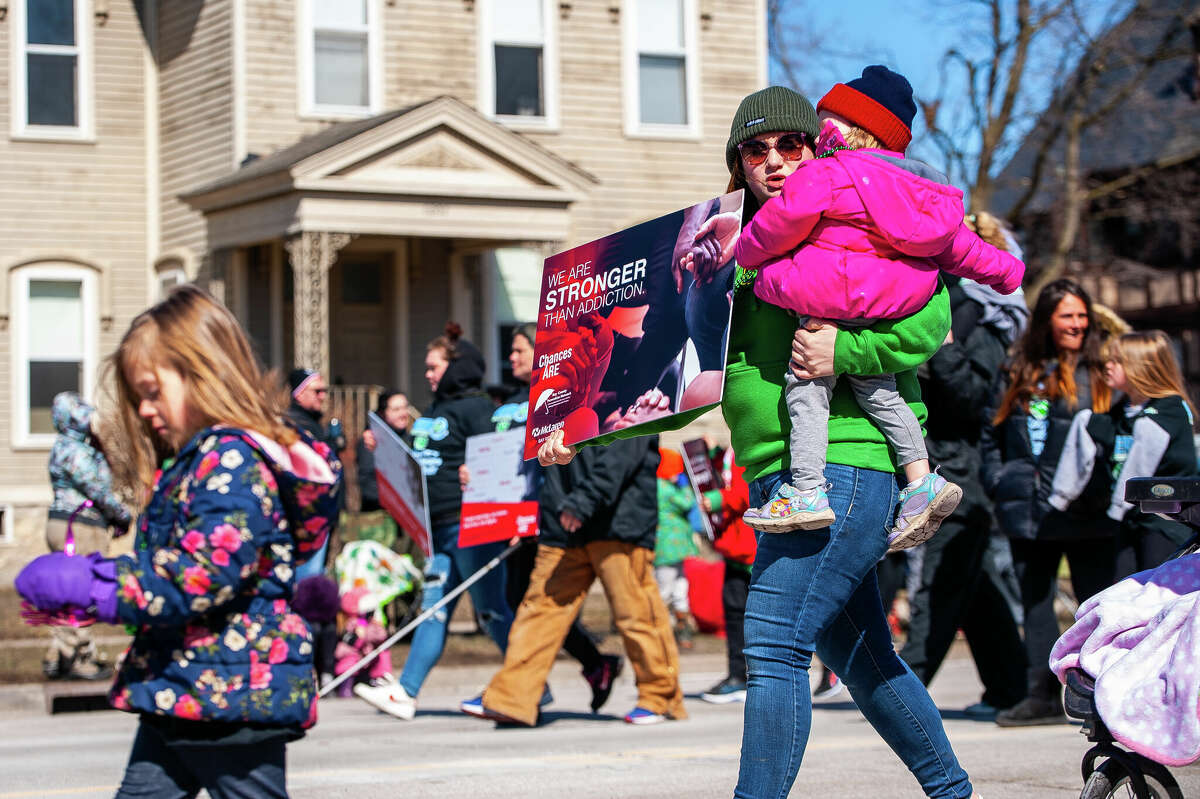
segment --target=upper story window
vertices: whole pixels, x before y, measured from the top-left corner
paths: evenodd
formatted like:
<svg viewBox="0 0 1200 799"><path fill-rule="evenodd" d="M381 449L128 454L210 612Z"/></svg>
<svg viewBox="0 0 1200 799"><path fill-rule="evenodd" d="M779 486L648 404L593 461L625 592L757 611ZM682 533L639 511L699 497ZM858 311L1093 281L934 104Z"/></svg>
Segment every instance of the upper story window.
<svg viewBox="0 0 1200 799"><path fill-rule="evenodd" d="M98 336L97 273L92 269L66 264L39 264L18 269L12 273L13 370L12 374L13 444L19 447L49 447L54 439L51 411L53 397L63 391L74 391L87 396L90 392L96 365Z"/></svg>
<svg viewBox="0 0 1200 799"><path fill-rule="evenodd" d="M17 0L10 6L11 30L11 95L13 135L19 137L60 139L86 139L92 136L91 75L90 0Z"/></svg>
<svg viewBox="0 0 1200 799"><path fill-rule="evenodd" d="M698 68L695 0L626 0L624 15L624 72L627 134L671 137L699 135L697 99Z"/></svg>
<svg viewBox="0 0 1200 799"><path fill-rule="evenodd" d="M558 61L555 17L551 0L483 0L479 8L479 106L485 113L509 124L539 128L556 127L558 123Z"/></svg>
<svg viewBox="0 0 1200 799"><path fill-rule="evenodd" d="M301 54L302 114L310 116L335 117L360 117L378 112L382 104L382 66L378 0L301 0Z"/></svg>
<svg viewBox="0 0 1200 799"><path fill-rule="evenodd" d="M155 296L157 300L163 300L172 288L190 282L186 268L182 259L172 256L161 260L155 264L154 273Z"/></svg>

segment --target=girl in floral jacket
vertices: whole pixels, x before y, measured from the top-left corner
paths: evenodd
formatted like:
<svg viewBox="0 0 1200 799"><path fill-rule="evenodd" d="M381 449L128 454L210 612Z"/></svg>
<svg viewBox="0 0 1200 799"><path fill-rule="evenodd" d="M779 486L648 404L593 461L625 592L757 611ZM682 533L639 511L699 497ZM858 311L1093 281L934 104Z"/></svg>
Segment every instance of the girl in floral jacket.
<svg viewBox="0 0 1200 799"><path fill-rule="evenodd" d="M126 622L136 633L109 697L115 707L142 715L118 798L148 795L195 795L202 786L215 798L231 795L253 783L266 796L285 797L285 744L315 722L315 692L310 629L290 608L295 568L320 548L329 532L343 482L339 462L327 446L296 433L280 421L280 411L262 389L266 383L242 330L228 311L199 289L184 286L135 319L112 359L122 416L140 487L152 490L138 524L134 553L115 559L47 554L29 564L17 579L18 592L44 611L82 607L104 622Z"/></svg>

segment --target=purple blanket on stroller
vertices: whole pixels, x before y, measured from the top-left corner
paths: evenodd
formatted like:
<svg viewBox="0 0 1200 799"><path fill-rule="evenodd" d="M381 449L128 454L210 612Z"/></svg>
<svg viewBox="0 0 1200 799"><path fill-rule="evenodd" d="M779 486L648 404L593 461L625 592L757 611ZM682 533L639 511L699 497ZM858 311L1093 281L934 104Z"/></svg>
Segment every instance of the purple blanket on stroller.
<svg viewBox="0 0 1200 799"><path fill-rule="evenodd" d="M1158 568L1132 575L1084 602L1076 612L1076 623L1062 635L1051 652L1050 667L1061 681L1069 668L1080 668L1095 678L1095 701L1100 715L1116 740L1135 752L1169 766L1186 765L1200 756L1200 553L1169 561Z"/></svg>

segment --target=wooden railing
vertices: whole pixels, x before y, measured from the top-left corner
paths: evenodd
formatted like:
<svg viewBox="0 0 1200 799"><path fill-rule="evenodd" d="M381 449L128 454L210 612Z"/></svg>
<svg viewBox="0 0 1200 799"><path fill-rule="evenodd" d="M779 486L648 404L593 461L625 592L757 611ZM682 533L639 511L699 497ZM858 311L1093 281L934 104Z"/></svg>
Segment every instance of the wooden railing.
<svg viewBox="0 0 1200 799"><path fill-rule="evenodd" d="M367 427L367 413L374 409L384 388L378 385L331 385L327 409L324 419L326 423L336 417L341 421L347 441L347 448L341 454L347 493L346 510L358 511L362 505L357 481L356 458L356 447L362 432Z"/></svg>

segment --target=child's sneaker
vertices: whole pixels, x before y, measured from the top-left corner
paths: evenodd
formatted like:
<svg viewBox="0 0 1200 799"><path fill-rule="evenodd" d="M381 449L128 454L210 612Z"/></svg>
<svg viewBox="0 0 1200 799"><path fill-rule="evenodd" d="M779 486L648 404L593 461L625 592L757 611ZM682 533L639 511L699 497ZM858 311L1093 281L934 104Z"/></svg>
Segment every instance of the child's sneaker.
<svg viewBox="0 0 1200 799"><path fill-rule="evenodd" d="M926 541L936 533L944 519L952 513L961 500L962 490L958 485L947 481L934 471L924 477L914 486L906 487L899 494L899 508L893 529L888 536L888 553L914 547Z"/></svg>
<svg viewBox="0 0 1200 799"><path fill-rule="evenodd" d="M797 530L811 530L827 527L835 521L836 517L829 505L826 486L822 485L811 489L799 490L787 483L782 483L764 506L749 509L743 516L743 521L754 529L766 532L779 533Z"/></svg>
<svg viewBox="0 0 1200 799"><path fill-rule="evenodd" d="M415 717L415 698L409 696L403 687L397 682L390 682L378 686L374 686L363 683L356 684L353 689L354 693L379 710L405 721L410 721Z"/></svg>

